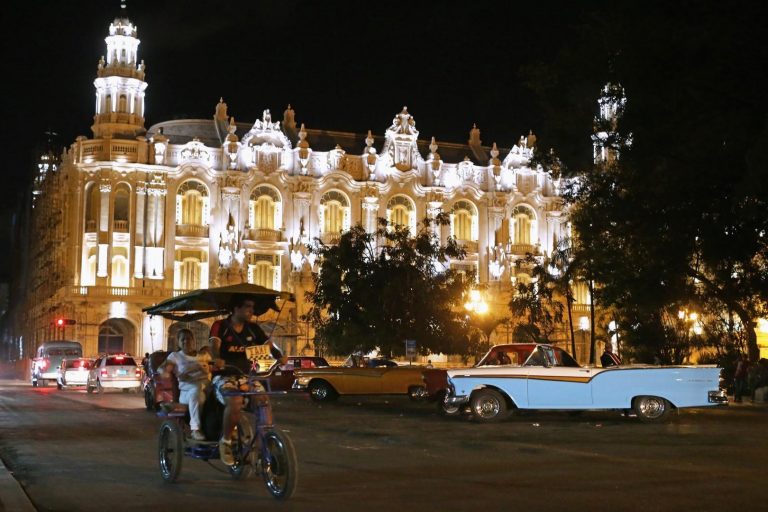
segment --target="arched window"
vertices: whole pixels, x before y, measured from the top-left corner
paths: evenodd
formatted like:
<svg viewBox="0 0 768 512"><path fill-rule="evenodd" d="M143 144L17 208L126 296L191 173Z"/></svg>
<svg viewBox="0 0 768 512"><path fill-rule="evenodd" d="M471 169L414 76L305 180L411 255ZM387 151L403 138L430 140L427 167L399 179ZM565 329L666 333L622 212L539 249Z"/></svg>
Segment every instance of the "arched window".
<svg viewBox="0 0 768 512"><path fill-rule="evenodd" d="M85 194L86 201L85 208L85 217L86 223L85 228L85 232L93 232L97 231L97 227L99 215L99 210L100 198L99 187L94 183L90 183L86 185Z"/></svg>
<svg viewBox="0 0 768 512"><path fill-rule="evenodd" d="M522 205L517 205L512 212L510 226L510 237L514 244L524 244L529 245L535 243L536 219L534 211L529 207Z"/></svg>
<svg viewBox="0 0 768 512"><path fill-rule="evenodd" d="M273 287L272 280L273 282L272 266L270 262L260 261L253 267L253 283L270 289Z"/></svg>
<svg viewBox="0 0 768 512"><path fill-rule="evenodd" d="M196 258L185 258L182 262L180 272L180 288L186 290L194 290L200 288L201 274L200 261Z"/></svg>
<svg viewBox="0 0 768 512"><path fill-rule="evenodd" d="M280 256L272 254L250 253L247 255L248 261L248 282L252 284L256 284L270 289L281 290Z"/></svg>
<svg viewBox="0 0 768 512"><path fill-rule="evenodd" d="M452 234L457 240L472 241L477 241L478 237L478 215L476 207L470 201L460 200L455 203L451 215L451 222Z"/></svg>
<svg viewBox="0 0 768 512"><path fill-rule="evenodd" d="M108 94L105 99L106 109L105 107L105 112L109 113L112 112L112 98L110 94Z"/></svg>
<svg viewBox="0 0 768 512"><path fill-rule="evenodd" d="M130 190L127 184L121 183L116 186L114 200L114 224L113 229L117 232L128 232L130 213Z"/></svg>
<svg viewBox="0 0 768 512"><path fill-rule="evenodd" d="M257 187L252 191L249 202L249 223L252 228L257 229L271 229L276 230L282 228L282 207L281 198L277 190L269 186L263 185Z"/></svg>
<svg viewBox="0 0 768 512"><path fill-rule="evenodd" d="M122 113L126 112L127 110L127 100L126 95L122 94L119 97L119 104L118 111Z"/></svg>
<svg viewBox="0 0 768 512"><path fill-rule="evenodd" d="M98 337L98 353L121 353L128 352L132 354L135 343L135 328L131 323L122 318L111 318L100 325Z"/></svg>
<svg viewBox="0 0 768 512"><path fill-rule="evenodd" d="M415 207L413 203L408 197L402 195L398 195L391 198L387 204L387 219L389 224L408 228L412 234L415 234L416 228L416 222Z"/></svg>
<svg viewBox="0 0 768 512"><path fill-rule="evenodd" d="M350 205L349 201L345 195L338 191L329 191L322 196L320 203L319 213L320 217L320 225L323 233L335 234L347 231L350 227Z"/></svg>
<svg viewBox="0 0 768 512"><path fill-rule="evenodd" d="M96 254L92 254L87 257L83 270L81 277L81 286L94 286L96 281L97 263L97 258Z"/></svg>
<svg viewBox="0 0 768 512"><path fill-rule="evenodd" d="M176 198L176 224L203 226L208 225L209 207L209 195L207 187L200 182L193 180L188 180L179 187Z"/></svg>

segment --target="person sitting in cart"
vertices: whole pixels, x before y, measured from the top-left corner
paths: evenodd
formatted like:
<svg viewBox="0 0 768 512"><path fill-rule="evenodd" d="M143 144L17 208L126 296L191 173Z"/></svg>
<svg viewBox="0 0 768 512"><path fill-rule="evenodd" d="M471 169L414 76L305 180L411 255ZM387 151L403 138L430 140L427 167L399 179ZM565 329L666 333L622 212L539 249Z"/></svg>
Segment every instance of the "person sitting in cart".
<svg viewBox="0 0 768 512"><path fill-rule="evenodd" d="M222 436L219 442L219 449L222 462L232 466L234 462L231 445L231 437L235 427L238 423L243 405L243 396L224 396L224 392L240 390L247 390L247 376L251 369L252 363L246 356L245 348L249 346L269 344L272 357L284 364L288 361L264 332L258 324L251 321L256 303L246 296L235 299L231 305L231 314L227 318L214 322L210 331L210 340L212 355L220 369L214 373L212 382L217 399L225 406L222 428ZM231 371L225 366L235 367L243 373Z"/></svg>
<svg viewBox="0 0 768 512"><path fill-rule="evenodd" d="M171 372L176 375L179 383L179 402L189 406L191 435L192 439L200 441L206 439L200 428L201 410L205 400L205 386L207 382L207 374L195 356L195 341L193 332L186 328L178 330L177 341L182 350L172 352L157 370L166 375Z"/></svg>

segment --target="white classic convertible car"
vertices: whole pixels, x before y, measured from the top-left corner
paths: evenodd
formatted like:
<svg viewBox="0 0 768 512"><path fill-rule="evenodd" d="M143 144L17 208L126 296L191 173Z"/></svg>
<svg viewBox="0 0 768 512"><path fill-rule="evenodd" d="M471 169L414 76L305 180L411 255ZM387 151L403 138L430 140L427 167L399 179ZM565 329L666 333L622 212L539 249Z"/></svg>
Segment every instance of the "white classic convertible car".
<svg viewBox="0 0 768 512"><path fill-rule="evenodd" d="M682 408L727 405L726 391L719 388L720 369L714 365L686 366L621 366L605 368L581 367L568 353L557 347L543 344L510 344L493 347L475 368L448 370L448 391L445 398L445 407L465 407L468 403L471 414L479 421L495 421L505 418L516 409L589 410L606 409L633 410L640 420L646 422L661 422L667 420L675 409Z"/></svg>

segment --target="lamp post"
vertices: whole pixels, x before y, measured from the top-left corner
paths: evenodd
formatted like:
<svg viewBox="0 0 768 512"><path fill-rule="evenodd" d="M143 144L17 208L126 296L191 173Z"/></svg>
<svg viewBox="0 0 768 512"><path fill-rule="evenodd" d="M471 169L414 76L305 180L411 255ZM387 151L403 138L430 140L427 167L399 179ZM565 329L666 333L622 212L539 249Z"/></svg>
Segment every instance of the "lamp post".
<svg viewBox="0 0 768 512"><path fill-rule="evenodd" d="M579 320L579 330L581 333L581 352L583 355L586 351L586 332L589 330L590 326L589 318L586 316L581 316Z"/></svg>

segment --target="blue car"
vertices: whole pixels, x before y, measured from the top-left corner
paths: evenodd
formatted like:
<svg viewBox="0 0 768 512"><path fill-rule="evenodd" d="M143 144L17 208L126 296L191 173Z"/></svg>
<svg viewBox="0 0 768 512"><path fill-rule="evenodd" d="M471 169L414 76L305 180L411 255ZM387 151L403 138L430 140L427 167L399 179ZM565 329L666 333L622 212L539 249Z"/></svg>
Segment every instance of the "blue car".
<svg viewBox="0 0 768 512"><path fill-rule="evenodd" d="M512 358L505 364L493 364L448 371L448 391L444 400L446 407L468 407L474 418L483 422L497 421L505 418L518 409L563 410L632 410L642 422L662 422L668 420L675 410L681 408L727 405L726 391L720 388L720 369L714 365L684 366L649 366L637 365L602 368L582 367L564 350L550 345L538 344L532 350L515 352L527 356L524 360Z"/></svg>

